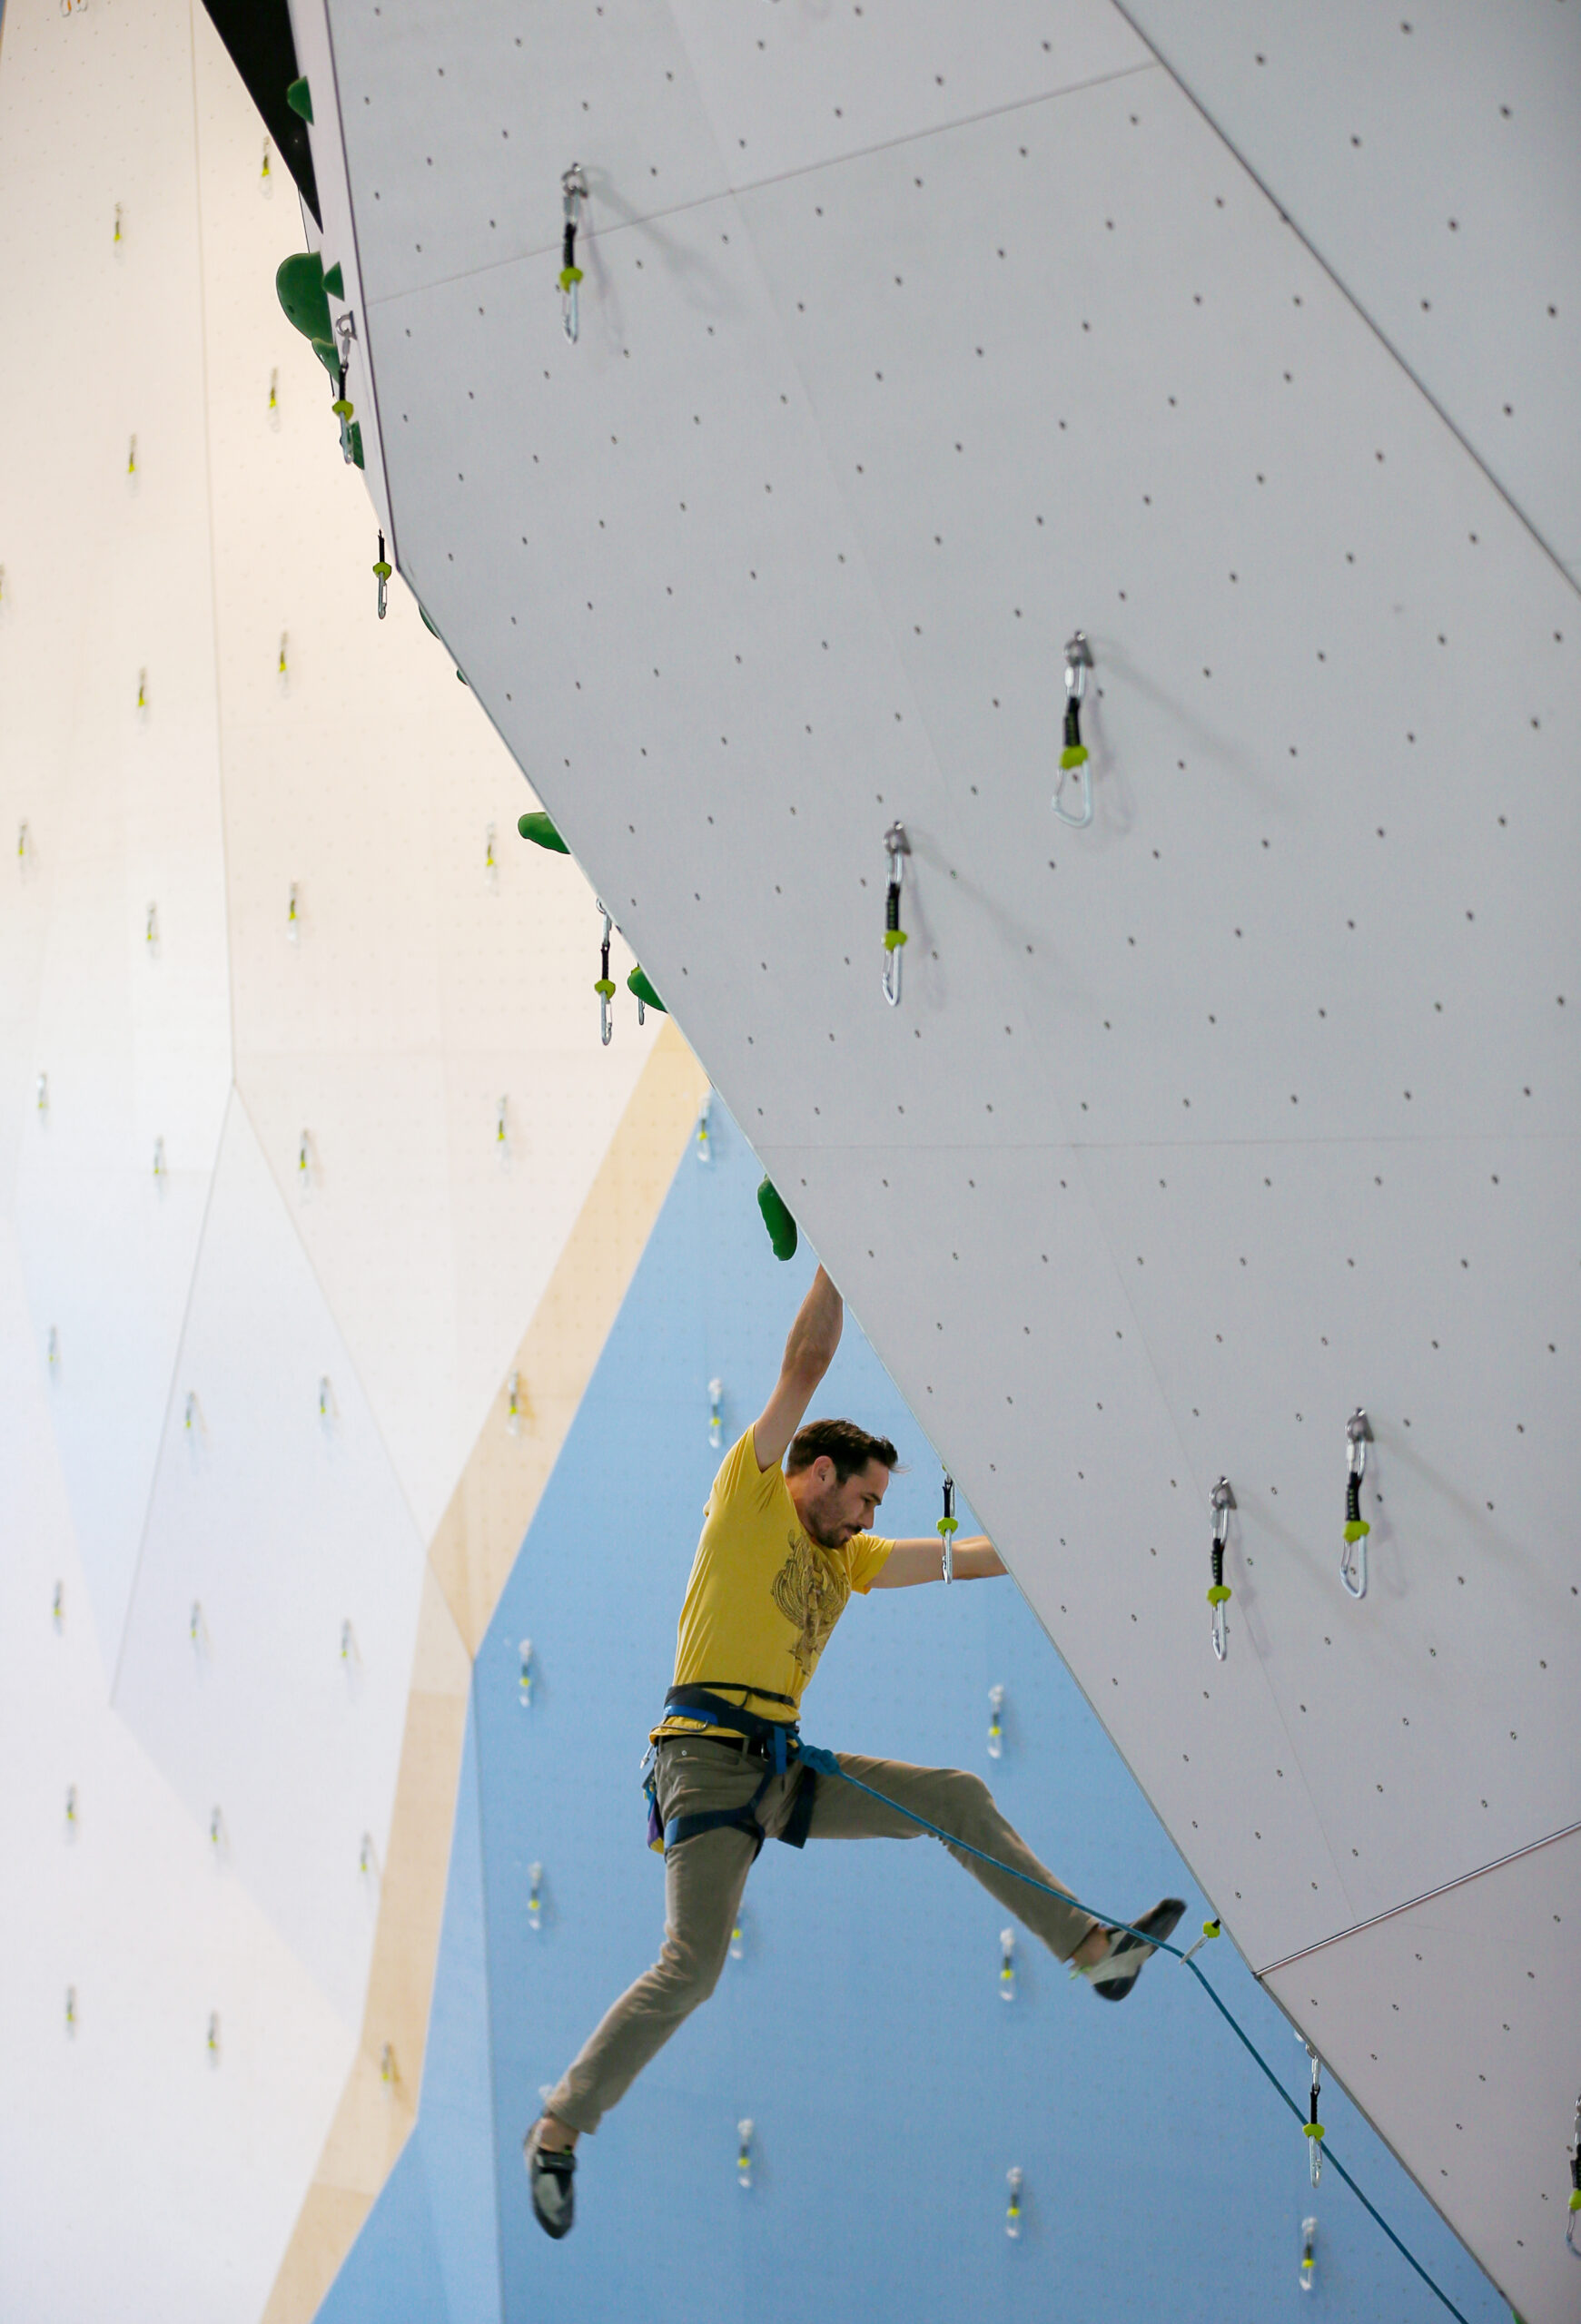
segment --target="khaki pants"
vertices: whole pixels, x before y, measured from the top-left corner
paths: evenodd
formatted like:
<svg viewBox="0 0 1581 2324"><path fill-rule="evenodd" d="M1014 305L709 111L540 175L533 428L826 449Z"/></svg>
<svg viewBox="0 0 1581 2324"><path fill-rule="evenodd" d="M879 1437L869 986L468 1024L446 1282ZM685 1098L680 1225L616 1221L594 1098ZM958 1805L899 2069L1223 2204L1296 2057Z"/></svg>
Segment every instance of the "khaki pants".
<svg viewBox="0 0 1581 2324"><path fill-rule="evenodd" d="M659 1960L615 2003L545 2103L545 2112L577 2131L590 2133L691 2011L712 1994L722 1970L755 1851L748 1834L726 1828L697 1836L666 1854L666 1939ZM1000 1815L983 1781L969 1773L839 1754L840 1765L890 1800L905 1803L943 1830L1042 1882L1059 1885ZM746 1804L762 1778L765 1763L718 1742L691 1737L659 1744L656 1787L663 1818ZM1049 1896L945 1842L958 1861L1062 1960L1070 1958L1097 1923L1059 1896ZM817 1839L923 1837L917 1825L894 1808L834 1777L819 1777L808 1837ZM786 1824L804 1771L795 1768L772 1780L756 1813L772 1840Z"/></svg>

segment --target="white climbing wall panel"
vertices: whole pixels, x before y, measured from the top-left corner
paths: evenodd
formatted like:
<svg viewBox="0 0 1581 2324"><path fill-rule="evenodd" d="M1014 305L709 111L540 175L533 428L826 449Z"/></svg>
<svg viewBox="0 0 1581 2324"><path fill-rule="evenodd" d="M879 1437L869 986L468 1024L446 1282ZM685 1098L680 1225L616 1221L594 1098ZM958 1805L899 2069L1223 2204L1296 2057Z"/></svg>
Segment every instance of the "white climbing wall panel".
<svg viewBox="0 0 1581 2324"><path fill-rule="evenodd" d="M0 2041L5 2056L5 2102L0 2118L0 2314L53 2324L108 2313L130 2324L256 2319L346 2073L356 2039L311 1973L209 1840L207 1817L192 1814L110 1706L72 1507L54 1449L48 1394L31 1341L13 1226L0 1230L0 1452L6 1480L6 1552L0 1560L0 1848L6 1868L8 1906L0 1933Z"/></svg>
<svg viewBox="0 0 1581 2324"><path fill-rule="evenodd" d="M525 30L515 12L331 4L343 140L401 563L1026 1590L1254 1965L1324 1963L1319 2003L1286 1966L1270 1982L1529 2322L1568 2318L1561 2201L1569 2115L1518 2056L1480 2082L1502 1993L1465 1943L1421 1948L1413 2024L1457 2029L1458 2044L1388 2042L1384 1940L1349 1933L1428 1894L1526 1896L1489 1865L1537 1846L1555 2050L1581 1920L1570 1849L1537 1845L1576 1824L1581 1611L1569 1522L1581 1293L1575 1231L1577 603L1557 565L1569 455L1554 428L1520 475L1483 440L1486 366L1439 374L1389 340L1389 304L1275 202L1119 13L1103 5L1023 9L580 8ZM1053 816L1066 635L1092 639L1094 822L1076 832ZM1339 1582L1348 1415L1370 1413L1371 1590L1355 1604ZM1538 138L1522 149L1549 223L1516 272L1575 262L1579 207L1567 159ZM578 159L590 184L578 344L558 326L559 172ZM910 833L903 1006L879 998L885 826ZM1229 1660L1209 1645L1209 1490L1233 1482ZM1487 40L1436 13L1433 71L1467 103L1487 84ZM1467 215L1509 216L1507 164L1487 139L1458 148ZM1328 188L1319 132L1350 93L1314 34L1308 179ZM1456 295L1473 307L1502 258L1461 241ZM1236 34L1234 10L1193 15L1199 48ZM1370 260L1411 271L1372 204Z"/></svg>
<svg viewBox="0 0 1581 2324"><path fill-rule="evenodd" d="M425 1547L413 1524L351 1360L239 1099L232 1099L179 1355L178 1391L164 1435L115 1695L116 1706L200 1827L220 1812L219 1854L331 2000L350 2035L358 2032L412 1660Z"/></svg>
<svg viewBox="0 0 1581 2324"><path fill-rule="evenodd" d="M1522 0L1490 10L1459 0L1389 10L1350 0L1309 8L1293 0L1220 0L1207 9L1185 0L1125 0L1125 13L1199 103L1561 564L1581 585L1581 448L1574 420L1574 381L1581 363L1581 271L1573 224L1581 203L1581 21L1566 0Z"/></svg>
<svg viewBox="0 0 1581 2324"><path fill-rule="evenodd" d="M521 845L519 774L400 581L375 619L376 480L342 465L325 374L279 310L273 271L303 241L297 196L201 5L6 0L0 48L0 258L11 360L0 373L0 1465L8 1491L0 1585L0 1851L23 1910L0 1915L0 2315L64 2324L89 2316L252 2324L269 2296L344 2089L360 2024L429 1541L582 1207L650 1049L622 992L612 1047L598 1043L598 917L577 868Z"/></svg>

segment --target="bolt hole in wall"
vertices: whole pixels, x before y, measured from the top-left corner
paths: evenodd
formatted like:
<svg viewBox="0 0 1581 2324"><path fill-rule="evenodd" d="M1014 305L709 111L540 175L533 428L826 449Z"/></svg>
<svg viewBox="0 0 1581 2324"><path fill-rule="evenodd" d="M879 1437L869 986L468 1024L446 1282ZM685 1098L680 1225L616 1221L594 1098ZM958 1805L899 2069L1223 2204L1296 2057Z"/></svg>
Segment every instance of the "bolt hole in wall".
<svg viewBox="0 0 1581 2324"><path fill-rule="evenodd" d="M665 1876L647 1846L637 1762L671 1673L676 1623L714 1467L713 1413L726 1447L767 1394L813 1255L776 1263L756 1200L762 1169L717 1097L707 1109L707 1168L686 1156L479 1655L419 2124L321 2312L323 2324L385 2324L431 2286L434 2312L527 2319L765 2319L1090 2316L1153 2319L1163 2278L1171 2318L1252 2324L1296 2303L1304 2264L1333 2317L1418 2320L1444 2313L1330 2173L1314 2196L1306 2139L1182 1971L1161 1958L1121 2009L1102 2006L931 1839L764 1849L716 1990L580 2150L576 2232L552 2245L531 2220L519 2142L550 2085L608 2004L657 1955ZM872 1594L848 1607L807 1692L804 1731L827 1747L973 1770L1058 1876L1122 1915L1179 1893L1193 1935L1210 1910L1010 1579ZM1322 2120L1335 2150L1474 2324L1506 2324L1507 2309L1329 2078ZM908 1472L894 1479L880 1522L896 1533L936 1534L943 1466L850 1318L815 1411L847 1414L896 1439ZM1210 1946L1210 1975L1278 2068L1306 2121L1308 2058L1229 1946ZM1183 1503L1179 1555L1201 1557L1202 1513Z"/></svg>

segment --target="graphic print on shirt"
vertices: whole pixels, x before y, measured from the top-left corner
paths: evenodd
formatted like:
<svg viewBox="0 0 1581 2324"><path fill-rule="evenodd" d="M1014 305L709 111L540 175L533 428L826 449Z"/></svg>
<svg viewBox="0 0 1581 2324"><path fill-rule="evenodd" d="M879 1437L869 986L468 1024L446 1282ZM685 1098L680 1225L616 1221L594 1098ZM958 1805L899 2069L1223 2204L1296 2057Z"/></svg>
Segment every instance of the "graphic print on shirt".
<svg viewBox="0 0 1581 2324"><path fill-rule="evenodd" d="M799 1631L792 1650L796 1663L805 1678L811 1673L851 1595L848 1576L831 1560L820 1560L805 1535L794 1531L789 1536L790 1554L773 1583L773 1595L781 1612Z"/></svg>

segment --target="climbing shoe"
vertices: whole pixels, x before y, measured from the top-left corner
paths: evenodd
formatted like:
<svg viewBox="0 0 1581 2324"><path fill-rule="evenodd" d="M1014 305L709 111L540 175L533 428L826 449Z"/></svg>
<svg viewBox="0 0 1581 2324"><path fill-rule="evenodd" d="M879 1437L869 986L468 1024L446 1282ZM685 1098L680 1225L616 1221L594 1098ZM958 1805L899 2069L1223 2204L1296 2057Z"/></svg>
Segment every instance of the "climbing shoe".
<svg viewBox="0 0 1581 2324"><path fill-rule="evenodd" d="M532 2207L539 2222L549 2236L558 2240L569 2231L574 2221L574 2177L576 2163L574 2151L547 2152L539 2149L536 2135L542 2122L536 2122L524 2138L523 2153L530 2185Z"/></svg>
<svg viewBox="0 0 1581 2324"><path fill-rule="evenodd" d="M1157 1944L1168 1938L1182 1915L1186 1906L1181 1899L1165 1898L1134 1922L1135 1934L1121 1929L1112 1931L1107 1953L1096 1963L1078 1972L1087 1978L1099 1996L1117 2003L1129 1994Z"/></svg>

